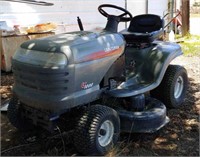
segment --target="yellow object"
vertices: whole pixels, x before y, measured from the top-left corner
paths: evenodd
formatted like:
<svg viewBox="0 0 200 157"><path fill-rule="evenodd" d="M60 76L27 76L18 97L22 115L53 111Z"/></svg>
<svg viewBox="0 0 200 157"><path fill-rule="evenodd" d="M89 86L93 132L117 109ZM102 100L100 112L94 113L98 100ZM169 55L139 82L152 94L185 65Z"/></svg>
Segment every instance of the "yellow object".
<svg viewBox="0 0 200 157"><path fill-rule="evenodd" d="M45 23L41 24L38 24L27 29L27 33L38 33L47 32L54 31L57 27L57 25L53 23Z"/></svg>

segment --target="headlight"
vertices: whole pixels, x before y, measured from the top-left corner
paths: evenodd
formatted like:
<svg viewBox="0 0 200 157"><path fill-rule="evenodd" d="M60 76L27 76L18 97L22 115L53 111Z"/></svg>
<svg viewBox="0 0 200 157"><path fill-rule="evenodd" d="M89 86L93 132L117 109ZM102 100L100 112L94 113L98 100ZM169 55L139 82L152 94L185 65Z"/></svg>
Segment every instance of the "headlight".
<svg viewBox="0 0 200 157"><path fill-rule="evenodd" d="M67 65L67 59L66 55L62 53L44 52L32 50L22 49L24 48L19 48L15 53L13 57L13 59L18 61L21 62L38 66L41 66L45 68L56 68L63 67Z"/></svg>

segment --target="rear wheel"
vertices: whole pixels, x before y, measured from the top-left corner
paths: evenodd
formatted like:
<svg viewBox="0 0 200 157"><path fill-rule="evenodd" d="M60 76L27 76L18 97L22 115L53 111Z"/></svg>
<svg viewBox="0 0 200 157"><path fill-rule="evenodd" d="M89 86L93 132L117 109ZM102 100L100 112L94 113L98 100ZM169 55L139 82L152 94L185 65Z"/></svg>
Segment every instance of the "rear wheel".
<svg viewBox="0 0 200 157"><path fill-rule="evenodd" d="M186 69L181 66L177 65L169 65L169 66L160 85L155 89L150 92L151 96L156 98L162 101L167 107L172 108L177 108L181 106L184 100L186 93L188 85L188 79Z"/></svg>
<svg viewBox="0 0 200 157"><path fill-rule="evenodd" d="M83 154L86 155L103 155L111 149L116 143L119 137L120 129L120 122L119 117L116 111L111 108L104 106L100 105L91 106L88 110L83 113L81 117L75 130L74 137L74 144L78 151Z"/></svg>

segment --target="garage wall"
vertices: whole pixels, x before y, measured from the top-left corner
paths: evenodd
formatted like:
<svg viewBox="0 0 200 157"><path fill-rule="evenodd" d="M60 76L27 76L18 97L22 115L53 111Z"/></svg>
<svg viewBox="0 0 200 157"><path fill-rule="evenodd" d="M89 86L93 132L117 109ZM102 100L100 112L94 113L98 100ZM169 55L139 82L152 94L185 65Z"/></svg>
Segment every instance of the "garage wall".
<svg viewBox="0 0 200 157"><path fill-rule="evenodd" d="M111 4L115 4L119 6L124 7L125 5L124 0L45 0L43 1L54 3L54 5L52 6L43 6L12 2L0 1L0 21L6 21L9 26L11 27L14 25L21 25L25 26L34 25L39 23L50 22L55 22L59 24L59 25L63 25L65 26L63 31L69 31L78 30L77 21L77 16L81 16L80 17L84 25L85 30L86 29L91 29L98 26L99 27L103 27L105 26L106 18L101 15L98 11L97 9L100 4L108 3ZM121 24L120 27L124 29L124 24Z"/></svg>
<svg viewBox="0 0 200 157"><path fill-rule="evenodd" d="M147 1L149 0L127 0L127 7L128 11L130 11L134 17L135 16L140 14L144 14L147 13Z"/></svg>
<svg viewBox="0 0 200 157"><path fill-rule="evenodd" d="M54 6L43 6L21 3L2 1L0 1L0 21L6 21L9 26L13 28L13 25L29 26L34 25L39 23L52 22L56 22L59 26L59 31L62 32L70 31L79 30L77 23L77 16L80 16L84 26L85 30L92 29L98 27L105 27L106 18L101 15L97 9L99 5L104 3L113 4L126 8L135 16L139 14L152 13L157 14L163 17L163 11L167 9L167 0L45 0L43 1L54 3ZM125 29L125 23L120 23L119 30ZM117 14L118 12L112 13Z"/></svg>
<svg viewBox="0 0 200 157"><path fill-rule="evenodd" d="M163 15L167 12L168 6L168 0L148 0L148 13L152 14L156 14L162 17L163 17Z"/></svg>

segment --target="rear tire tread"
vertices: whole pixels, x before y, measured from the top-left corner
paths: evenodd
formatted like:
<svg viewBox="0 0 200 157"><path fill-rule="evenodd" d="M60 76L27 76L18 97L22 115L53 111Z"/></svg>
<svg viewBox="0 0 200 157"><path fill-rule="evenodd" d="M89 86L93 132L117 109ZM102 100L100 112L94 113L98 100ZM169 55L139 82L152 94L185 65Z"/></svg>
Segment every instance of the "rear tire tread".
<svg viewBox="0 0 200 157"><path fill-rule="evenodd" d="M155 89L150 92L152 97L154 97L162 101L167 107L172 108L177 108L183 103L187 88L188 84L187 72L185 68L181 66L177 65L169 65L169 66L167 69L163 79L160 85ZM181 75L182 75L184 79L184 88L182 93L178 101L174 97L174 93L173 91L176 79L176 78Z"/></svg>

